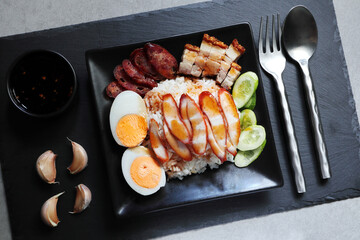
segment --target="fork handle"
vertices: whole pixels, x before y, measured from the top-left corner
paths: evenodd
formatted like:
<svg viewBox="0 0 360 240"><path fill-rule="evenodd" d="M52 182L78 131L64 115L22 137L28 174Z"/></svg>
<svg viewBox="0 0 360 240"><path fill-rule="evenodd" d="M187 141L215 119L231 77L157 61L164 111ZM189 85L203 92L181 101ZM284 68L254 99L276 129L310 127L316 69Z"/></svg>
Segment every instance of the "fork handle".
<svg viewBox="0 0 360 240"><path fill-rule="evenodd" d="M327 151L323 137L323 131L316 99L311 76L308 64L308 61L300 61L299 63L301 68L303 72L305 89L308 107L310 115L312 125L313 133L315 139L317 156L320 163L321 174L323 179L327 179L331 177L329 164L327 155Z"/></svg>
<svg viewBox="0 0 360 240"><path fill-rule="evenodd" d="M302 168L300 156L297 142L294 128L293 121L291 115L290 109L285 91L285 87L280 73L280 76L274 75L274 77L276 80L277 89L279 93L281 108L283 115L286 131L287 138L289 147L289 153L292 167L295 177L295 181L298 193L302 193L306 192L305 182Z"/></svg>

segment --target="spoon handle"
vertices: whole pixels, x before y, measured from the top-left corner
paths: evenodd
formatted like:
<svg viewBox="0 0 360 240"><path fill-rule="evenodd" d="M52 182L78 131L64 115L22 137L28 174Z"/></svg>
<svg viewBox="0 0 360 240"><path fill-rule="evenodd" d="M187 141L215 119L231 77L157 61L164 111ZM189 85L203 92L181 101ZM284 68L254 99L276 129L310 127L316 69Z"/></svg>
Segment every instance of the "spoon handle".
<svg viewBox="0 0 360 240"><path fill-rule="evenodd" d="M299 64L303 72L304 87L305 89L308 107L310 114L313 131L314 136L316 145L317 156L320 163L321 173L323 179L327 179L331 177L329 164L327 154L327 150L324 142L322 125L320 119L317 103L313 86L313 82L311 76L308 64L308 61L299 61Z"/></svg>
<svg viewBox="0 0 360 240"><path fill-rule="evenodd" d="M277 89L279 93L280 104L284 120L286 131L287 140L288 142L290 159L292 167L295 177L295 181L298 193L305 193L306 189L304 177L301 162L298 146L296 138L294 126L287 98L285 91L285 87L280 73L280 76L274 75L276 82Z"/></svg>

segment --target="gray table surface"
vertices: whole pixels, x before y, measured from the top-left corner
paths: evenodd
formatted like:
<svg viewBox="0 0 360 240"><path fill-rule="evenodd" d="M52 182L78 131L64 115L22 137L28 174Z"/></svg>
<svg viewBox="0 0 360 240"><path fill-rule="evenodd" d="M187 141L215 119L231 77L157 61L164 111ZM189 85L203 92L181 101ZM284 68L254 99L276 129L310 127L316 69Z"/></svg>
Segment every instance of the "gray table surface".
<svg viewBox="0 0 360 240"><path fill-rule="evenodd" d="M223 238L236 239L290 239L294 240L301 239L360 239L360 198L356 198L275 214L218 225L206 228L179 233L159 238L160 239L219 239ZM121 16L204 1L200 0L133 0L129 1L123 0L64 0L60 1L52 0L0 0L0 37L52 28ZM360 106L360 76L356 71L359 66L360 52L358 48L358 41L360 37L360 17L358 13L360 6L360 0L334 0L336 14L353 92L356 106ZM0 239L4 240L11 239L10 231L1 172L0 173Z"/></svg>

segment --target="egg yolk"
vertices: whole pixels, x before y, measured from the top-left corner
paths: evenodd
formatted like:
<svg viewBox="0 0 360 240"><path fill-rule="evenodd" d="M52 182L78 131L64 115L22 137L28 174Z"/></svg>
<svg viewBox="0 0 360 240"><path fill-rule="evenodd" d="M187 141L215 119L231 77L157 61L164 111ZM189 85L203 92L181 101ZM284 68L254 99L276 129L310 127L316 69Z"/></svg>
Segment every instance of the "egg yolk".
<svg viewBox="0 0 360 240"><path fill-rule="evenodd" d="M124 146L129 147L134 147L141 143L145 138L147 134L148 126L147 128L147 123L145 118L139 115L135 114L130 114L123 116L118 122L116 128L116 133L119 139Z"/></svg>
<svg viewBox="0 0 360 240"><path fill-rule="evenodd" d="M161 170L160 166L157 162L156 160L149 156L143 156L135 158L130 168L130 173L132 178L136 184L142 187L147 188L154 188L159 184L161 177Z"/></svg>

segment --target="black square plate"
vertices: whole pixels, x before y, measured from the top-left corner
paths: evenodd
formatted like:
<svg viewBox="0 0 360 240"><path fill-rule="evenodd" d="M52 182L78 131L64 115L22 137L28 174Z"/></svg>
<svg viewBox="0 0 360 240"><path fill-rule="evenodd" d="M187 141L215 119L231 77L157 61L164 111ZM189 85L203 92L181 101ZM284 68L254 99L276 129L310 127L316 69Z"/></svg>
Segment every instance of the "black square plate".
<svg viewBox="0 0 360 240"><path fill-rule="evenodd" d="M104 160L107 165L110 187L116 214L121 217L127 217L164 210L171 208L253 192L283 186L282 174L280 169L266 102L263 86L260 76L259 67L256 55L251 27L249 23L244 23L228 27L151 41L164 47L180 61L184 45L188 43L199 46L204 32L214 36L228 44L236 37L246 49L245 55L240 58L238 62L242 67L242 72L253 71L259 75L259 85L257 91L257 104L254 110L259 124L265 127L267 134L267 144L261 156L247 168L237 168L233 163L225 162L219 169L206 171L202 174L185 177L183 181L177 180L168 181L165 187L153 195L145 197L138 194L131 189L124 180L121 169L121 156L125 149L117 145L111 135L109 123L109 113L112 102L105 95L104 90L113 78L113 70L116 65L120 64L123 59L128 58L131 52L135 49L143 46L145 42L109 48L86 51L86 60L92 86L101 137L103 148Z"/></svg>

